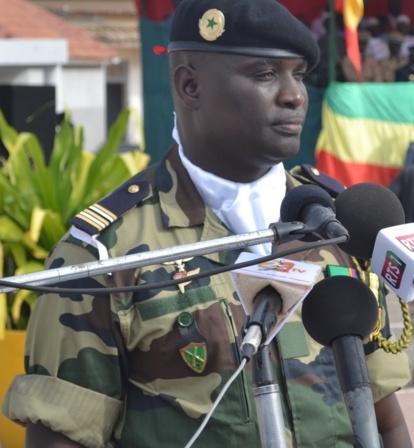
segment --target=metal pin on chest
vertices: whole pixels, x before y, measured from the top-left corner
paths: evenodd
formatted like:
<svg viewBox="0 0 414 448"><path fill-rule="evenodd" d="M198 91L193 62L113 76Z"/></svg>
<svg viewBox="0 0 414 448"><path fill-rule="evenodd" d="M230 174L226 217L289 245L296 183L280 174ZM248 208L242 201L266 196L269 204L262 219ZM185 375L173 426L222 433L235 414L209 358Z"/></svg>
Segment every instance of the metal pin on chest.
<svg viewBox="0 0 414 448"><path fill-rule="evenodd" d="M187 272L186 269L185 263L193 259L195 257L189 257L191 258L181 259L177 260L163 263L165 265L169 265L174 264L176 271L173 276L173 280L184 278L190 275L197 274L200 272L200 268ZM177 285L181 293L185 293L185 287L193 281L189 280L191 281L180 283Z"/></svg>

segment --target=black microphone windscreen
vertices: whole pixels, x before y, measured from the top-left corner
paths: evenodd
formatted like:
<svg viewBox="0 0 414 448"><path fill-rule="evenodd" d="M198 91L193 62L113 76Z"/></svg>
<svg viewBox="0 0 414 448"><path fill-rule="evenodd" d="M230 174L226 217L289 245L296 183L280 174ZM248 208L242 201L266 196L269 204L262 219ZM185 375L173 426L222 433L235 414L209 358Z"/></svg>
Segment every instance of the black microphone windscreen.
<svg viewBox="0 0 414 448"><path fill-rule="evenodd" d="M280 214L282 222L302 221L301 212L306 205L315 204L320 204L323 206L331 208L335 213L335 205L330 195L319 186L310 184L298 186L288 191L281 204Z"/></svg>
<svg viewBox="0 0 414 448"><path fill-rule="evenodd" d="M302 306L302 319L305 329L314 340L325 346L330 346L333 340L340 336L353 335L365 339L374 330L378 317L378 305L374 294L366 284L355 278L344 276L335 276L324 279L316 284L305 299Z"/></svg>
<svg viewBox="0 0 414 448"><path fill-rule="evenodd" d="M405 217L404 210L399 199L390 189L378 184L365 182L356 184L348 188L339 194L335 202L336 208L336 217L348 231L350 236L349 241L337 245L348 254L357 258L367 259L371 259L376 238L380 230L384 228L400 225L405 223Z"/></svg>
<svg viewBox="0 0 414 448"><path fill-rule="evenodd" d="M335 213L335 206L334 202L329 194L319 186L311 184L304 184L296 187L288 191L281 204L280 214L282 222L304 221L302 214L305 207L311 204L318 204L331 209ZM320 238L312 234L306 234L300 240L309 242L318 240Z"/></svg>

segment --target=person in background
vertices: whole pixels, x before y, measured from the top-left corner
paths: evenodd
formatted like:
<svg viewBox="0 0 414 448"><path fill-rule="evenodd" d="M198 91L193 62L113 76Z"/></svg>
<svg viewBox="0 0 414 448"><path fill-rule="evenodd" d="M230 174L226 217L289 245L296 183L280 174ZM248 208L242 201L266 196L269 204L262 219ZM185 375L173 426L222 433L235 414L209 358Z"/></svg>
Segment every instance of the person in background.
<svg viewBox="0 0 414 448"><path fill-rule="evenodd" d="M327 87L329 80L330 43L328 30L329 28L330 15L327 11L323 16L324 17L323 24L325 31L317 41L320 52L320 60L316 68L309 73L307 77L307 82L317 87ZM346 54L346 50L344 32L343 14L335 13L335 50L334 54L335 60L334 66L335 72L335 81L344 81L341 64L343 59Z"/></svg>
<svg viewBox="0 0 414 448"><path fill-rule="evenodd" d="M414 45L408 48L409 53L408 56L408 60L406 64L396 71L395 79L397 82L414 81Z"/></svg>
<svg viewBox="0 0 414 448"><path fill-rule="evenodd" d="M388 59L390 55L388 44L383 32L382 27L380 20L376 17L370 17L364 20L365 30L369 32L371 36L367 45L366 50L366 55L374 58L379 62Z"/></svg>
<svg viewBox="0 0 414 448"><path fill-rule="evenodd" d="M410 17L404 14L400 14L396 19L395 24L396 22L396 30L404 35L404 40L401 45L400 52L400 56L404 58L408 58L409 54L409 47L414 45L414 36L412 32L411 25L411 21Z"/></svg>
<svg viewBox="0 0 414 448"><path fill-rule="evenodd" d="M329 10L329 6L326 6L315 19L311 22L310 27L310 28L316 39L317 40L321 39L323 37L327 34L328 30L327 26L326 25L326 20L329 19L330 15Z"/></svg>
<svg viewBox="0 0 414 448"><path fill-rule="evenodd" d="M389 32L398 30L397 29L397 25L396 23L398 15L399 17L402 13L402 1L400 0L387 0L388 16L389 24L390 22L390 27Z"/></svg>
<svg viewBox="0 0 414 448"><path fill-rule="evenodd" d="M381 67L383 75L383 82L394 82L396 79L396 71L406 65L408 61L407 58L402 58L400 55L400 48L403 41L405 37L400 33L395 31L388 34L388 44L390 52L389 58L381 61Z"/></svg>
<svg viewBox="0 0 414 448"><path fill-rule="evenodd" d="M395 193L399 199L404 209L405 215L405 223L414 223L414 164L404 166L399 174L394 178L389 187L391 191Z"/></svg>
<svg viewBox="0 0 414 448"><path fill-rule="evenodd" d="M78 292L51 292L40 295L30 318L26 348L26 373L15 378L4 401L3 412L10 418L26 426L27 447L34 448L133 448L183 448L201 426L221 391L224 395L193 447L250 448L262 446L253 390L251 363L236 376L241 360L241 348L246 315L228 271L209 276L213 268L233 266L242 250L227 250L113 272L77 281ZM319 49L309 29L275 0L183 0L174 12L168 48L170 75L175 110L174 143L161 162L136 175L108 196L84 210L72 220L73 228L51 252L46 268L68 266L210 240L263 229L280 219L280 206L287 192L306 182L315 182L331 191L344 188L332 179L305 167L286 173L283 162L296 155L309 102L303 79L318 63ZM298 308L270 346L274 370L279 382L288 447L349 448L355 446L352 425L341 389L332 348L319 345L306 333ZM378 429L386 448L408 448L412 444L395 393L409 381L408 356L389 353L372 343L365 346L366 360L371 377ZM292 258L322 265L338 264L356 269L357 264L336 245L330 243L322 248L301 250ZM272 254L272 243L250 247L256 255ZM138 285L149 288L122 292L105 288ZM180 285L164 283L178 277L187 279ZM384 320L383 337L393 338ZM189 277L194 273L207 274L199 279ZM303 242L293 241L293 247L303 248Z"/></svg>
<svg viewBox="0 0 414 448"><path fill-rule="evenodd" d="M361 82L382 82L383 78L381 68L379 64L375 58L366 54L366 50L371 38L371 33L362 30L358 32L358 40L361 59L362 77ZM342 70L345 81L352 82L358 82L359 80L358 74L356 69L349 57L345 55L342 60Z"/></svg>

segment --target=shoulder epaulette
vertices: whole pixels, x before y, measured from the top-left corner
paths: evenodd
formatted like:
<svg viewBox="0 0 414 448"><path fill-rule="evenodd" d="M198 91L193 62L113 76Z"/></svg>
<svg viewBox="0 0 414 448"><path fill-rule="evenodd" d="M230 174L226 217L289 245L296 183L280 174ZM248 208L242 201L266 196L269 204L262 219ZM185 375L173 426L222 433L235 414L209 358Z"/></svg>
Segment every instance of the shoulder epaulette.
<svg viewBox="0 0 414 448"><path fill-rule="evenodd" d="M332 177L320 171L312 165L308 164L304 164L292 168L289 172L292 176L301 181L305 183L312 183L317 185L321 187L327 191L332 197L336 197L345 190L345 186L338 181Z"/></svg>
<svg viewBox="0 0 414 448"><path fill-rule="evenodd" d="M143 200L149 194L149 182L145 180L136 181L138 180L131 179L98 202L88 207L80 212L71 220L71 224L91 236L98 234Z"/></svg>

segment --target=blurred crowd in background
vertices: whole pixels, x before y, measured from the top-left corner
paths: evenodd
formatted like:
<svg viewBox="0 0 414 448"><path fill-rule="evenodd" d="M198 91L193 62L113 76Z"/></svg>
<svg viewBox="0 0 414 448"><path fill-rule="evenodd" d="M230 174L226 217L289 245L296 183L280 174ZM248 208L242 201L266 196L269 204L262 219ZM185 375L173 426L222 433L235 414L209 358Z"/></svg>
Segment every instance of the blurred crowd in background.
<svg viewBox="0 0 414 448"><path fill-rule="evenodd" d="M359 48L361 56L362 80L366 82L387 82L414 81L414 27L409 16L401 13L391 22L387 16L375 17L367 17L362 20L359 26L358 35ZM315 85L322 87L326 86L328 82L329 29L330 13L326 10L309 25L318 41L321 51L321 61L315 72L311 75L310 82ZM343 20L342 14L335 14L335 59L336 81L358 82L358 78L356 69L346 53Z"/></svg>
<svg viewBox="0 0 414 448"><path fill-rule="evenodd" d="M364 17L359 26L359 46L361 55L362 81L369 82L385 82L414 81L414 0L364 0ZM330 13L329 0L314 0L307 2L299 0L278 0L283 4L300 20L310 28L318 41L321 51L321 60L318 67L311 75L309 82L317 87L326 87L329 81L329 43L330 39L329 32ZM342 14L335 13L335 81L352 82L359 81L357 71L346 53L344 26ZM142 0L134 0L140 14L158 21L169 22L176 7L181 0L165 0L161 2L146 2Z"/></svg>

